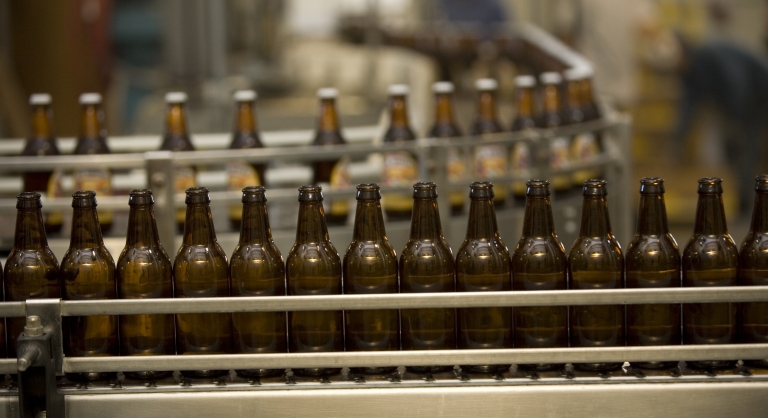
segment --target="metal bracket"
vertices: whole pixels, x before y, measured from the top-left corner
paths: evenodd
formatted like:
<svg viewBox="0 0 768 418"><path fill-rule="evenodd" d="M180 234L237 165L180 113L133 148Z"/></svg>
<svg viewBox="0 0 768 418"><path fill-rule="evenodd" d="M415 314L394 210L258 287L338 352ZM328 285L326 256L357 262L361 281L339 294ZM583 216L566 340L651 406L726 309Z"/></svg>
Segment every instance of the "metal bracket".
<svg viewBox="0 0 768 418"><path fill-rule="evenodd" d="M49 327L43 327L40 316L30 315L27 319L25 330L17 340L17 346L18 358L17 362L18 372L19 414L20 418L36 418L42 416L54 418L64 418L64 396L58 392L57 388L54 349L53 334L46 331Z"/></svg>
<svg viewBox="0 0 768 418"><path fill-rule="evenodd" d="M50 350L53 360L56 374L63 375L63 348L62 325L60 303L60 299L30 299L26 301L26 313L28 317L34 315L39 317L44 329L45 334L50 336L51 341Z"/></svg>

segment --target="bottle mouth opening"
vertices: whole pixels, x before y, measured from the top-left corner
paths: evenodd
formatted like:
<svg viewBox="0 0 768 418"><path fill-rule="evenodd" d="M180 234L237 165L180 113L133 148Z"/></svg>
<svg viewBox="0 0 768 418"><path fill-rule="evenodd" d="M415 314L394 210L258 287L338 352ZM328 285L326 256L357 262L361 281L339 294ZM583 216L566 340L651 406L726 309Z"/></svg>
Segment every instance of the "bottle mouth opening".
<svg viewBox="0 0 768 418"><path fill-rule="evenodd" d="M418 182L413 185L413 199L434 199L438 197L436 189L436 184L432 182Z"/></svg>
<svg viewBox="0 0 768 418"><path fill-rule="evenodd" d="M545 196L550 196L550 182L547 180L543 180L533 179L526 182L527 189L526 192L526 196L536 197Z"/></svg>
<svg viewBox="0 0 768 418"><path fill-rule="evenodd" d="M590 179L583 182L583 196L607 196L607 191L606 187L607 185L607 181L603 179Z"/></svg>
<svg viewBox="0 0 768 418"><path fill-rule="evenodd" d="M298 201L302 202L323 201L322 191L322 187L314 185L306 185L298 188L299 194Z"/></svg>
<svg viewBox="0 0 768 418"><path fill-rule="evenodd" d="M249 186L242 189L242 203L265 203L267 200L265 194L265 187L261 186Z"/></svg>
<svg viewBox="0 0 768 418"><path fill-rule="evenodd" d="M491 199L494 197L493 186L493 182L473 182L470 186L470 191L469 195L470 199Z"/></svg>
<svg viewBox="0 0 768 418"><path fill-rule="evenodd" d="M17 200L16 209L38 209L42 207L41 200L41 195L36 192L23 192L17 195Z"/></svg>
<svg viewBox="0 0 768 418"><path fill-rule="evenodd" d="M659 177L645 177L640 180L641 185L640 188L640 193L645 194L662 194L665 192L664 183L664 179Z"/></svg>
<svg viewBox="0 0 768 418"><path fill-rule="evenodd" d="M129 192L129 206L152 205L154 202L152 191L148 189L134 189Z"/></svg>
<svg viewBox="0 0 768 418"><path fill-rule="evenodd" d="M762 175L756 176L755 180L756 184L755 185L755 191L764 192L768 192L768 174L764 174Z"/></svg>
<svg viewBox="0 0 768 418"><path fill-rule="evenodd" d="M194 187L186 189L186 195L185 204L191 204L210 203L209 190L204 187Z"/></svg>
<svg viewBox="0 0 768 418"><path fill-rule="evenodd" d="M73 201L72 202L72 207L93 207L97 206L96 197L96 193L93 191L87 190L85 191L77 191L72 194Z"/></svg>
<svg viewBox="0 0 768 418"><path fill-rule="evenodd" d="M703 194L717 194L722 193L722 179L715 177L707 177L705 178L700 178L698 181L698 193Z"/></svg>
<svg viewBox="0 0 768 418"><path fill-rule="evenodd" d="M373 183L367 183L365 184L361 184L357 186L357 193L356 200L372 200L381 198L380 189L380 185Z"/></svg>

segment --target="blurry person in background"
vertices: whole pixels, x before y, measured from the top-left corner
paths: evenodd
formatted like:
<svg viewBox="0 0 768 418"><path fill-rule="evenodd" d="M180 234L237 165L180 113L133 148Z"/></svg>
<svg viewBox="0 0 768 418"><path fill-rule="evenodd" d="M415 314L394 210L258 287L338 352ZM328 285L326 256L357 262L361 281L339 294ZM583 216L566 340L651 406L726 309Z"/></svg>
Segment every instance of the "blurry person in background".
<svg viewBox="0 0 768 418"><path fill-rule="evenodd" d="M673 161L680 161L683 156L685 137L691 129L696 111L704 105L712 106L723 123L719 152L723 153L736 172L739 184L739 204L741 215L749 212L752 199L754 178L760 171L760 165L765 149L763 142L768 114L768 66L762 59L739 45L723 40L710 41L694 47L680 36L681 54L677 70L681 78L682 96L679 106L679 117L673 140Z"/></svg>

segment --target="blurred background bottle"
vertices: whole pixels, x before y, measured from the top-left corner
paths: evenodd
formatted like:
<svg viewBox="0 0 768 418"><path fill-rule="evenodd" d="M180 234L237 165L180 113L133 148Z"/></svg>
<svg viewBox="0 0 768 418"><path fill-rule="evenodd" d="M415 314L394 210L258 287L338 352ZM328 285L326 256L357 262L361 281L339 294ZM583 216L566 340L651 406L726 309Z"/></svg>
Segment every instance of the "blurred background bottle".
<svg viewBox="0 0 768 418"><path fill-rule="evenodd" d="M389 101L390 123L382 142L395 144L415 140L415 135L409 125L406 99L409 93L408 85L396 84L388 87ZM385 152L384 159L383 187L403 187L410 186L418 180L419 168L415 155L407 151ZM389 193L385 192L383 196L385 213L388 220L409 220L411 215L413 202L408 194L398 193Z"/></svg>
<svg viewBox="0 0 768 418"><path fill-rule="evenodd" d="M591 71L586 68L580 67L569 69L564 72L566 83L566 95L567 99L564 105L564 124L572 124L593 121L600 118L599 110L593 98L591 84ZM602 131L585 131L574 135L570 142L570 157L573 164L589 164L596 158L601 151L602 143ZM602 170L598 168L590 168L576 171L571 175L572 184L575 189L580 189L584 181L593 178L603 178Z"/></svg>
<svg viewBox="0 0 768 418"><path fill-rule="evenodd" d="M480 145L485 135L495 134L503 131L502 127L497 118L496 105L496 97L498 86L496 79L485 78L476 80L475 85L477 92L477 112L470 135L481 137L478 140L479 144L474 148L474 178L479 179L494 179L508 175L508 152L505 145L498 144ZM506 187L497 184L494 203L498 207L503 207L506 200Z"/></svg>
<svg viewBox="0 0 768 418"><path fill-rule="evenodd" d="M345 144L346 142L342 135L337 111L336 102L338 95L338 90L334 88L322 88L317 91L319 102L319 114L317 122L316 134L312 145L319 146ZM316 161L313 165L313 183L329 189L344 188L350 186L349 171L350 157L345 156L331 161ZM349 203L346 199L329 199L323 203L326 214L326 222L331 225L345 225L348 219Z"/></svg>
<svg viewBox="0 0 768 418"><path fill-rule="evenodd" d="M454 113L453 96L455 89L453 83L445 81L433 83L432 90L434 94L435 108L435 119L434 124L430 130L428 136L434 138L448 138L461 137L463 134L455 119ZM467 174L467 163L466 156L460 148L452 147L447 149L447 159L446 163L447 177L450 182L459 182L465 179ZM464 192L460 190L450 191L451 214L456 215L461 214L463 210L464 198Z"/></svg>
<svg viewBox="0 0 768 418"><path fill-rule="evenodd" d="M165 101L167 105L165 127L165 131L160 149L174 152L183 151L193 151L194 147L191 141L187 124L186 108L187 94L183 92L170 92L165 95ZM174 187L176 194L185 193L188 188L193 188L196 184L196 170L193 166L181 165L174 165ZM178 231L183 233L185 226L186 208L178 208L176 211L176 218Z"/></svg>
<svg viewBox="0 0 768 418"><path fill-rule="evenodd" d="M522 75L515 77L515 104L516 114L511 126L511 132L519 132L529 130L536 128L534 91L536 84L536 80L534 76L530 75ZM525 141L518 141L513 144L510 153L509 165L511 174L518 175L527 179L531 177L531 170L535 163L535 159L529 143ZM526 200L526 191L527 189L526 180L520 180L512 182L512 194L516 201L522 202Z"/></svg>
<svg viewBox="0 0 768 418"><path fill-rule="evenodd" d="M540 75L540 80L543 90L543 105L542 112L539 117L538 127L547 129L555 129L565 124L562 117L561 106L561 95L560 91L562 82L562 76L556 72L545 72ZM570 157L570 138L563 136L558 136L549 139L549 156L550 170L555 171L569 168L571 160ZM571 181L570 174L552 174L552 185L553 191L557 194L567 193L571 187Z"/></svg>

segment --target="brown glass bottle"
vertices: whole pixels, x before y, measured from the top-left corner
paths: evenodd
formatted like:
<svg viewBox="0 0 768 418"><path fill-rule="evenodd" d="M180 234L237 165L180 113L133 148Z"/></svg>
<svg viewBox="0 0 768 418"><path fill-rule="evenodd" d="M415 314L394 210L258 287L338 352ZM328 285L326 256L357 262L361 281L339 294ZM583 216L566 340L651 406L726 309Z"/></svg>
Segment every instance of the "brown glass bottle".
<svg viewBox="0 0 768 418"><path fill-rule="evenodd" d="M563 118L564 124L576 124L600 118L591 92L591 85L589 81L590 71L583 68L573 68L565 71L566 87L566 100L563 106ZM574 135L570 142L570 159L573 164L587 164L592 162L600 152L601 144L601 132L586 131ZM584 181L591 178L602 178L601 170L597 168L586 168L571 173L572 188L579 189Z"/></svg>
<svg viewBox="0 0 768 418"><path fill-rule="evenodd" d="M94 191L77 191L72 196L73 218L70 245L61 262L61 273L63 281L63 300L96 300L116 298L115 266L113 258L104 245L96 208L96 196ZM118 320L117 316L101 315L80 317L63 317L63 336L64 354L70 357L115 356L119 354L118 337ZM97 380L115 378L115 373L93 373L66 374L69 378L80 380Z"/></svg>
<svg viewBox="0 0 768 418"><path fill-rule="evenodd" d="M456 256L456 264L457 292L478 292L507 291L511 290L511 266L509 252L499 236L494 207L494 199L493 184L489 182L475 182L470 185L470 211L466 237ZM467 308L457 309L458 335L458 349L479 349L512 348L513 328L512 307L492 307L490 308ZM469 372L496 372L508 369L510 365L462 365L462 369Z"/></svg>
<svg viewBox="0 0 768 418"><path fill-rule="evenodd" d="M234 128L229 149L244 149L263 148L264 146L261 140L255 115L255 102L258 94L253 90L239 90L234 93L233 98L236 104ZM264 186L266 165L262 163L253 164L243 161L234 160L228 162L226 167L227 175L227 191L239 191L248 186ZM242 209L241 205L231 205L229 209L229 218L232 229L240 230L241 225Z"/></svg>
<svg viewBox="0 0 768 418"><path fill-rule="evenodd" d="M357 201L353 237L344 257L342 266L344 294L363 294L398 293L399 289L397 259L396 253L386 236L380 201L379 185L375 184L362 184L357 186ZM376 310L345 310L345 321L346 351L376 351L399 350L400 346L398 310L380 309ZM352 368L353 372L369 374L391 373L396 370L396 366L384 367Z"/></svg>
<svg viewBox="0 0 768 418"><path fill-rule="evenodd" d="M755 198L750 229L740 247L738 265L738 285L743 286L763 286L768 285L768 254L764 251L768 244L768 175L760 175L755 178ZM746 302L739 305L740 312L739 341L745 343L768 343L768 302ZM758 360L743 360L748 365L764 368L768 367L768 358Z"/></svg>
<svg viewBox="0 0 768 418"><path fill-rule="evenodd" d="M626 288L672 288L681 286L680 254L676 241L669 232L664 197L664 180L660 178L643 178L640 182L640 202L637 229L626 251ZM626 305L627 346L677 345L681 344L681 304ZM631 366L643 368L669 368L677 366L677 362L633 362Z"/></svg>
<svg viewBox="0 0 768 418"><path fill-rule="evenodd" d="M51 107L51 96L47 94L32 94L29 100L32 116L32 126L31 135L27 140L21 155L26 156L60 155L53 129L53 115ZM28 172L24 174L24 191L34 191L47 193L51 198L61 194L58 179L52 176L53 171L45 171L41 172ZM51 212L45 216L45 229L48 234L61 232L63 217L63 212Z"/></svg>
<svg viewBox="0 0 768 418"><path fill-rule="evenodd" d="M584 115L584 121L589 121L601 118L601 112L594 98L592 83L593 74L591 70L585 70L579 80L582 106L582 111Z"/></svg>
<svg viewBox="0 0 768 418"><path fill-rule="evenodd" d="M338 92L336 88L320 88L317 93L319 100L319 113L316 134L312 146L324 146L345 144L346 142L341 134L336 107ZM313 183L328 188L342 188L350 186L349 173L349 158L345 156L339 159L328 161L318 161L313 163ZM344 225L347 221L349 209L349 202L343 199L325 201L326 223L332 225Z"/></svg>
<svg viewBox="0 0 768 418"><path fill-rule="evenodd" d="M613 289L622 288L624 284L624 258L620 245L612 233L606 199L607 193L605 180L592 179L585 182L583 188L584 197L580 233L569 253L569 289ZM604 347L623 346L625 342L624 321L625 305L584 305L570 307L570 347ZM592 371L604 371L620 368L622 363L577 363L573 365L578 369Z"/></svg>
<svg viewBox="0 0 768 418"><path fill-rule="evenodd" d="M224 297L229 296L230 284L227 257L217 240L210 209L210 200L207 188L195 187L186 190L186 218L182 244L177 253L173 264L174 286L175 298ZM231 313L190 313L176 315L177 354L231 354ZM196 371L181 371L184 376L194 378L217 378L227 374L228 370L198 370Z"/></svg>
<svg viewBox="0 0 768 418"><path fill-rule="evenodd" d="M547 290L565 290L567 286L567 260L563 246L555 232L550 199L549 181L531 180L527 182L527 196L522 235L512 255L512 290L530 291ZM568 346L568 308L564 306L537 306L535 307L517 307L513 309L515 330L514 337L514 347L519 348L552 348ZM520 369L541 371L562 368L562 364L540 363L542 364L518 364Z"/></svg>
<svg viewBox="0 0 768 418"><path fill-rule="evenodd" d="M409 238L401 254L398 266L401 282L400 293L432 293L456 291L454 260L452 251L443 235L438 209L436 184L420 182L413 185L413 213ZM437 350L456 349L456 328L454 308L401 309L402 350ZM435 373L451 370L453 365L445 366L407 366L408 370L420 373L430 372Z"/></svg>
<svg viewBox="0 0 768 418"><path fill-rule="evenodd" d="M85 93L80 95L79 100L81 107L81 118L80 131L75 150L75 155L110 154L106 140L107 134L104 118L105 119L101 95L97 93ZM109 169L101 167L90 167L74 170L73 177L75 190L93 190L100 196L112 196L111 173ZM106 234L111 230L113 223L113 211L100 211L99 217L102 233Z"/></svg>
<svg viewBox="0 0 768 418"><path fill-rule="evenodd" d="M282 255L272 239L266 204L265 188L260 186L251 186L242 189L242 222L239 241L231 257L229 266L232 283L231 296L238 297L273 296L286 296L285 266ZM233 313L233 353L287 353L286 312L241 312ZM279 375L283 369L251 369L237 371L238 375L246 377L261 377Z"/></svg>
<svg viewBox="0 0 768 418"><path fill-rule="evenodd" d="M187 95L183 92L172 92L166 94L165 99L167 105L165 125L165 131L160 149L170 151L194 151L194 147L189 136L187 124L186 109ZM193 166L177 165L174 168L174 188L177 193L185 193L186 190L195 186L196 182L196 170ZM178 208L176 212L177 227L180 232L184 232L186 211L185 208Z"/></svg>
<svg viewBox="0 0 768 418"><path fill-rule="evenodd" d="M409 125L406 103L406 99L410 89L405 85L395 84L388 87L389 101L390 123L383 140L384 143L398 143L415 140L415 135ZM414 155L406 151L386 152L384 158L383 187L403 187L412 185L418 178L418 164ZM393 193L384 193L383 198L384 210L388 220L409 220L411 215L413 202L408 194Z"/></svg>
<svg viewBox="0 0 768 418"><path fill-rule="evenodd" d="M515 77L516 95L516 115L511 126L511 132L517 132L529 130L536 128L535 114L534 91L536 84L535 76L527 75L523 75ZM526 178L530 178L532 167L534 164L530 143L525 141L518 141L513 144L510 153L510 173ZM515 199L519 201L525 201L527 186L525 180L520 180L512 183L512 193Z"/></svg>
<svg viewBox="0 0 768 418"><path fill-rule="evenodd" d="M3 278L5 301L22 301L39 298L50 298L57 299L61 297L61 279L58 261L48 245L41 210L41 195L36 192L24 192L17 196L17 212L14 245L5 265ZM26 318L7 318L8 334L8 353L10 357L17 357L16 342L18 337L24 330ZM5 341L1 341L0 349L5 348ZM4 338L4 330L0 334L0 338Z"/></svg>
<svg viewBox="0 0 768 418"><path fill-rule="evenodd" d="M735 286L737 282L738 249L728 233L722 199L722 180L718 178L699 178L696 218L693 235L684 249L682 256L683 287ZM694 303L683 305L683 344L730 344L736 342L736 318L737 312L735 303ZM686 362L689 367L708 369L732 367L736 361L724 360Z"/></svg>
<svg viewBox="0 0 768 418"><path fill-rule="evenodd" d="M339 256L328 235L323 206L322 188L318 186L301 186L299 190L299 210L296 240L287 257L286 264L288 295L319 295L342 294L342 264ZM344 350L343 329L343 311L300 311L288 313L289 352L339 352ZM333 368L315 368L311 369L293 369L294 373L301 375L320 376L338 373L341 369Z"/></svg>
<svg viewBox="0 0 768 418"><path fill-rule="evenodd" d="M160 242L153 207L154 202L152 192L146 188L129 192L129 215L126 244L116 263L115 277L117 284L117 295L119 299L140 299L173 298L172 263ZM143 314L139 315L124 315L119 318L120 340L120 350L122 356L172 355L176 354L175 341L174 316L170 314ZM125 372L126 377L140 379L157 379L169 376L171 371Z"/></svg>
<svg viewBox="0 0 768 418"><path fill-rule="evenodd" d="M562 82L562 78L560 74L555 72L548 72L541 74L540 79L543 89L543 111L540 116L538 126L541 128L554 129L564 124L561 111L561 103L560 86ZM555 171L568 168L570 164L570 138L563 136L559 136L549 139L549 154L550 170ZM568 192L571 188L571 180L569 174L552 174L552 188L556 194L560 194Z"/></svg>
<svg viewBox="0 0 768 418"><path fill-rule="evenodd" d="M478 79L475 84L477 92L477 113L470 135L479 136L482 142L482 136L498 133L503 131L502 125L498 122L496 111L496 93L498 85L495 79ZM505 146L500 144L476 145L474 152L474 165L475 169L474 176L479 179L493 179L506 176L508 169L508 152ZM506 200L506 188L497 184L494 203L498 207L503 207Z"/></svg>
<svg viewBox="0 0 768 418"><path fill-rule="evenodd" d="M452 82L434 82L432 89L435 96L435 121L430 131L428 136L434 138L449 138L460 137L463 135L454 118L453 103L454 86ZM448 180L451 182L459 182L465 179L467 170L466 163L466 159L463 153L459 148L452 147L447 150L447 158L446 165ZM453 215L461 214L463 210L464 200L464 193L460 190L450 191L451 211Z"/></svg>

